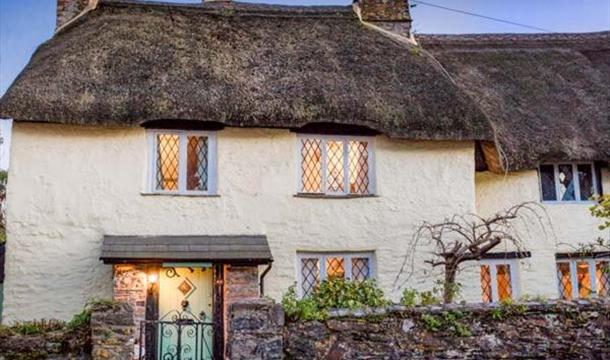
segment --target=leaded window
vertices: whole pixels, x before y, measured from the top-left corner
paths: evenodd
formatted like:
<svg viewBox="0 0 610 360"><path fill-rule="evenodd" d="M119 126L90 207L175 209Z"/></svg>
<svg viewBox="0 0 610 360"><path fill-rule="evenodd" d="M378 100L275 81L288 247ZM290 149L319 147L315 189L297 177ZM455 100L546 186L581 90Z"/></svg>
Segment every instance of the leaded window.
<svg viewBox="0 0 610 360"><path fill-rule="evenodd" d="M585 162L579 163L567 163L545 164L540 165L539 170L542 201L590 201L593 196L599 192L599 180L596 175L594 164Z"/></svg>
<svg viewBox="0 0 610 360"><path fill-rule="evenodd" d="M558 290L561 298L569 300L572 299L587 298L594 294L604 297L610 296L610 258L574 258L574 259L557 260Z"/></svg>
<svg viewBox="0 0 610 360"><path fill-rule="evenodd" d="M369 195L374 193L373 178L373 157L372 138L367 138L340 136L325 136L301 135L298 142L299 164L299 193L333 195Z"/></svg>
<svg viewBox="0 0 610 360"><path fill-rule="evenodd" d="M482 301L486 303L503 301L516 298L518 290L517 273L518 265L516 260L512 259L495 259L491 260L481 260L480 273L482 297Z"/></svg>
<svg viewBox="0 0 610 360"><path fill-rule="evenodd" d="M150 191L157 193L180 194L215 194L215 134L199 132L166 130L156 130L149 133L152 151L152 157Z"/></svg>
<svg viewBox="0 0 610 360"><path fill-rule="evenodd" d="M297 275L298 289L300 295L305 296L310 295L322 281L329 279L343 279L355 281L362 281L373 278L374 270L373 254L368 252L357 252L353 253L297 253L299 267Z"/></svg>

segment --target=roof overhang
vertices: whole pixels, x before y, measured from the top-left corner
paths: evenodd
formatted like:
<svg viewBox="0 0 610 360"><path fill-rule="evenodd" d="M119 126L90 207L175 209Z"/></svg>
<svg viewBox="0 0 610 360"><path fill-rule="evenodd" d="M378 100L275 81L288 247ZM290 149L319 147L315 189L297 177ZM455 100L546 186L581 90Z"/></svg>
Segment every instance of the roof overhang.
<svg viewBox="0 0 610 360"><path fill-rule="evenodd" d="M178 236L112 236L106 235L103 240L102 253L100 259L107 264L136 263L186 262L206 262L240 264L266 264L273 261L266 235L226 235L212 236L208 235Z"/></svg>

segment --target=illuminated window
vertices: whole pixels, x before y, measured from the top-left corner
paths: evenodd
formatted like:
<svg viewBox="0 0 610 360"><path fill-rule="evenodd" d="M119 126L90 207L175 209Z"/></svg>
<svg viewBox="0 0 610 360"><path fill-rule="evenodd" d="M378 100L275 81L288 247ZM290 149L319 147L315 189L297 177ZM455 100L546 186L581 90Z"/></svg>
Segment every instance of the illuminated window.
<svg viewBox="0 0 610 360"><path fill-rule="evenodd" d="M606 258L601 259L587 258L559 260L557 263L558 289L561 298L569 300L572 299L587 298L594 294L605 297L609 296L610 284L610 260Z"/></svg>
<svg viewBox="0 0 610 360"><path fill-rule="evenodd" d="M342 195L368 195L374 193L372 168L373 158L372 139L366 138L339 136L323 136L301 135L298 142L299 152L299 192L311 194Z"/></svg>
<svg viewBox="0 0 610 360"><path fill-rule="evenodd" d="M152 152L151 163L150 190L156 193L181 194L215 194L215 138L213 134L199 132L179 131L171 131L149 131Z"/></svg>
<svg viewBox="0 0 610 360"><path fill-rule="evenodd" d="M507 300L516 298L518 289L517 284L517 270L518 266L516 260L508 259L481 260L480 270L482 301L487 303Z"/></svg>
<svg viewBox="0 0 610 360"><path fill-rule="evenodd" d="M299 268L297 275L298 291L301 296L308 296L323 280L336 278L357 281L361 281L372 278L374 269L373 254L369 252L357 252L353 253L297 253Z"/></svg>
<svg viewBox="0 0 610 360"><path fill-rule="evenodd" d="M589 201L595 194L599 193L598 185L598 181L595 170L595 166L591 163L557 163L555 164L546 164L540 165L539 169L541 189L541 197L542 201Z"/></svg>

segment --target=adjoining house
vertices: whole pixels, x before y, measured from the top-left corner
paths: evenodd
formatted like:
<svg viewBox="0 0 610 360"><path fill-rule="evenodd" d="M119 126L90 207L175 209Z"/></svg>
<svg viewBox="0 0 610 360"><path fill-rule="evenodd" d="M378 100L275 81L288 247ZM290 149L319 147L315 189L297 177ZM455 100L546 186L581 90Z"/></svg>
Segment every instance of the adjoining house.
<svg viewBox="0 0 610 360"><path fill-rule="evenodd" d="M265 295L278 299L295 282L302 297L325 278L375 279L388 295L397 300L402 290L393 283L406 254L408 241L421 221L438 221L457 213L491 214L523 200L543 203L553 226L553 237L534 229L528 235L527 254L501 249L459 276L466 301L497 301L526 294L571 298L608 294L607 254L592 254L590 258L573 257L574 246L604 235L588 212L589 198L610 188L610 34L411 36L409 8L404 0L359 0L351 7L277 6L214 1L195 5L116 1L58 0L58 32L37 50L29 64L0 101L0 116L14 119L8 194L8 232L3 322L36 318L70 318L90 298L114 298L131 302L142 325L139 345L150 355L171 350L176 334L164 337L163 326L186 319L197 324L195 346L207 356L223 354L226 306L236 299ZM419 247L414 253L416 271L407 286L428 290L436 281L425 262L429 249Z"/></svg>

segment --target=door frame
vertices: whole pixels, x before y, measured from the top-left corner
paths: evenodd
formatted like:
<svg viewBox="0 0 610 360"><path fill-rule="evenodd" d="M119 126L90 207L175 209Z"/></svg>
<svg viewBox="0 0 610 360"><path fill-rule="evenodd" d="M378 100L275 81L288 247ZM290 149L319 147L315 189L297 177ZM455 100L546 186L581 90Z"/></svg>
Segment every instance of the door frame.
<svg viewBox="0 0 610 360"><path fill-rule="evenodd" d="M224 316L225 318L224 303L224 268L222 263L212 263L213 275L213 296L214 300L213 307L214 334L213 343L213 359L224 359L225 343ZM159 316L159 294L160 288L158 284L151 284L147 290L145 320L156 321ZM148 325L145 330L145 334L146 360L157 360L157 333L154 326ZM161 264L157 264L157 269L161 269Z"/></svg>

